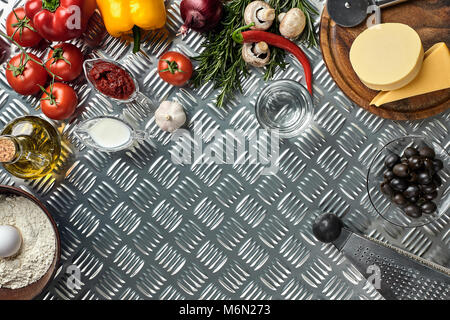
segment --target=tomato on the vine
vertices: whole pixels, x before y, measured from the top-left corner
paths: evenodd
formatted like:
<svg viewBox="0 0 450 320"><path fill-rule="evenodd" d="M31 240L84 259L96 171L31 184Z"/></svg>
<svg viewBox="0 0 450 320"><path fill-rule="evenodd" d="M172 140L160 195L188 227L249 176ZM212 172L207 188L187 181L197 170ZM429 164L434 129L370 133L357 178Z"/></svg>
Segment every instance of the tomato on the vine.
<svg viewBox="0 0 450 320"><path fill-rule="evenodd" d="M45 86L48 76L48 74L44 67L36 62L43 63L39 58L32 54L28 54L29 59L25 54L21 53L12 58L9 62L6 69L6 78L11 87L18 93L24 95L30 95L38 93L40 90L40 86Z"/></svg>
<svg viewBox="0 0 450 320"><path fill-rule="evenodd" d="M53 73L58 76L57 80L68 81L74 80L81 74L83 65L83 55L80 49L74 45L69 43L57 44L49 53L46 64L46 67Z"/></svg>
<svg viewBox="0 0 450 320"><path fill-rule="evenodd" d="M55 120L64 120L69 118L75 111L76 107L78 103L78 98L76 93L74 89L68 85L63 83L55 83L47 88L42 96L41 101L41 109L44 114L48 117Z"/></svg>
<svg viewBox="0 0 450 320"><path fill-rule="evenodd" d="M33 47L40 43L40 41L43 39L35 29L32 21L26 16L25 9L22 7L13 10L8 16L6 22L6 27L7 35L13 38L17 43L23 47Z"/></svg>
<svg viewBox="0 0 450 320"><path fill-rule="evenodd" d="M158 72L161 78L165 81L175 86L182 86L188 82L191 77L193 72L193 68L192 63L189 58L182 54L177 52L169 51L164 54L159 61L158 66Z"/></svg>

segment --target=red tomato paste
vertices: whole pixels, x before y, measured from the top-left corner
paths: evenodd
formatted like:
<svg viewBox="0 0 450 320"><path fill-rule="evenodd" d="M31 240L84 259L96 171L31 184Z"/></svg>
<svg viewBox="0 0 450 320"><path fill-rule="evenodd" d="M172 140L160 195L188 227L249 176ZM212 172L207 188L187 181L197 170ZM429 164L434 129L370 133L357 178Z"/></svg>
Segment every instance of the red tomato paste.
<svg viewBox="0 0 450 320"><path fill-rule="evenodd" d="M96 88L102 93L115 99L126 100L135 92L136 88L133 80L127 71L112 63L104 61L100 61L95 63L89 73L89 78Z"/></svg>

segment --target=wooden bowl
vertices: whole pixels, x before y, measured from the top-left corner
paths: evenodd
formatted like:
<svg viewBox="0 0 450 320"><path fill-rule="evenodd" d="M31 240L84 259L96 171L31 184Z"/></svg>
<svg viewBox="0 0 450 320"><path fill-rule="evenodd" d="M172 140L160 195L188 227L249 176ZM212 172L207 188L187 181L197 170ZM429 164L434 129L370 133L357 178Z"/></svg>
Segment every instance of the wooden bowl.
<svg viewBox="0 0 450 320"><path fill-rule="evenodd" d="M36 198L32 195L20 189L10 186L0 185L0 194L10 196L22 196L32 201L40 207L45 214L46 214L52 225L55 233L56 243L56 249L53 261L50 267L41 279L25 287L17 289L0 288L0 300L30 300L36 297L42 292L53 277L56 271L56 267L59 263L60 257L60 240L59 233L53 218L44 205Z"/></svg>

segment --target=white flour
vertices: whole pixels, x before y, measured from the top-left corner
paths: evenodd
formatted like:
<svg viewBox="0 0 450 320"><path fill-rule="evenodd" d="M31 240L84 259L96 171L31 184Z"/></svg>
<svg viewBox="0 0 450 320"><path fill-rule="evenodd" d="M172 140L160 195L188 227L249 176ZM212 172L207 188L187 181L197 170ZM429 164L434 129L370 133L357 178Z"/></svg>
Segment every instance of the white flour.
<svg viewBox="0 0 450 320"><path fill-rule="evenodd" d="M0 287L15 289L23 287L37 281L46 273L53 261L56 247L56 237L52 226L49 220L45 214L35 203L23 197L10 197L0 196L0 225L12 225L19 229L22 235L23 241L20 252L15 257L7 258L0 258Z"/></svg>

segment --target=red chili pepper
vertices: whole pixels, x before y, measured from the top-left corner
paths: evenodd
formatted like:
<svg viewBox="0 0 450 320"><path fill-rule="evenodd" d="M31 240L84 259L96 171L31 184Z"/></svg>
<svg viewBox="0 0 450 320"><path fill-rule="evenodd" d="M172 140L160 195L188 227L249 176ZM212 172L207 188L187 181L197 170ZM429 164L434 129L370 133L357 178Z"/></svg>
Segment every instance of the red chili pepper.
<svg viewBox="0 0 450 320"><path fill-rule="evenodd" d="M304 70L307 87L312 96L312 72L310 63L307 57L303 51L293 42L281 36L271 33L263 31L249 31L241 32L253 26L253 23L251 24L238 29L234 32L232 36L233 40L239 43L250 43L259 42L263 41L270 45L283 49L293 54L299 61L302 65Z"/></svg>

